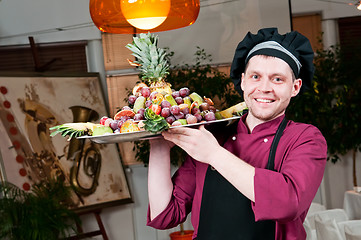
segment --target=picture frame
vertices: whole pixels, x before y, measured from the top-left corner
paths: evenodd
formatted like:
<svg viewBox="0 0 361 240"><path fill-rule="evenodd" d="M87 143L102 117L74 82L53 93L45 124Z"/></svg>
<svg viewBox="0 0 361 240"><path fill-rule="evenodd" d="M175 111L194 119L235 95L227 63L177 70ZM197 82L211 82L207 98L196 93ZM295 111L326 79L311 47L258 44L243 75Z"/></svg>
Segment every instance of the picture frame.
<svg viewBox="0 0 361 240"><path fill-rule="evenodd" d="M98 73L45 74L41 73L32 74L24 73L0 73L0 152L1 179L12 183L26 191L31 190L31 185L55 177L63 179L66 183L73 186L72 199L71 197L72 207L80 213L133 202L117 144L97 144L87 140L69 139L60 135L50 137L50 128L54 126L72 122L89 122L98 123L101 117L109 115Z"/></svg>

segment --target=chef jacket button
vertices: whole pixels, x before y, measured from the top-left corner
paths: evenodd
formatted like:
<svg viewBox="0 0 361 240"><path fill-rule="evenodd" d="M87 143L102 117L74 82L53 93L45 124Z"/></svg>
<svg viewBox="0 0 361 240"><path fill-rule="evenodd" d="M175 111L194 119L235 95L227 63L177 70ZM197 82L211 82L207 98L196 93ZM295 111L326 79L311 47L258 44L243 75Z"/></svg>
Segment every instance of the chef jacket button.
<svg viewBox="0 0 361 240"><path fill-rule="evenodd" d="M265 143L269 141L268 140L266 137L264 140Z"/></svg>
<svg viewBox="0 0 361 240"><path fill-rule="evenodd" d="M211 170L214 171L216 171L216 169L212 166L211 165Z"/></svg>
<svg viewBox="0 0 361 240"><path fill-rule="evenodd" d="M232 139L234 142L236 140L236 136L233 136Z"/></svg>

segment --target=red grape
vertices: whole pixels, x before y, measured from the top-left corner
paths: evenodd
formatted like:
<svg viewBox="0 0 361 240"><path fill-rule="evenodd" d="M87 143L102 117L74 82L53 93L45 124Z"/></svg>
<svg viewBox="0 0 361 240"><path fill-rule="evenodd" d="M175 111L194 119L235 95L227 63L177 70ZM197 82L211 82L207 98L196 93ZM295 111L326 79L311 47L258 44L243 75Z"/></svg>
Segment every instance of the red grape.
<svg viewBox="0 0 361 240"><path fill-rule="evenodd" d="M176 119L184 119L185 116L183 112L178 113L180 114L173 114Z"/></svg>
<svg viewBox="0 0 361 240"><path fill-rule="evenodd" d="M199 108L195 107L193 109L192 107L191 113L194 115L201 112Z"/></svg>
<svg viewBox="0 0 361 240"><path fill-rule="evenodd" d="M204 116L204 119L207 121L211 121L216 120L215 113L211 111L207 112Z"/></svg>
<svg viewBox="0 0 361 240"><path fill-rule="evenodd" d="M136 114L135 114L133 118L134 118L135 121L144 120L144 116L138 113Z"/></svg>
<svg viewBox="0 0 361 240"><path fill-rule="evenodd" d="M162 108L161 112L161 116L165 118L169 117L171 115L170 108L166 107L164 108Z"/></svg>
<svg viewBox="0 0 361 240"><path fill-rule="evenodd" d="M135 95L130 95L128 99L129 104L134 105L135 102L137 98Z"/></svg>
<svg viewBox="0 0 361 240"><path fill-rule="evenodd" d="M143 116L144 116L145 109L144 108L140 108L137 112L137 114L139 114Z"/></svg>
<svg viewBox="0 0 361 240"><path fill-rule="evenodd" d="M185 103L184 102L182 97L176 97L175 100L178 105Z"/></svg>
<svg viewBox="0 0 361 240"><path fill-rule="evenodd" d="M141 89L141 95L146 98L148 98L150 96L151 92L150 88L148 87L144 87L142 88Z"/></svg>
<svg viewBox="0 0 361 240"><path fill-rule="evenodd" d="M184 98L185 97L189 95L190 94L190 90L186 87L184 87L180 89L179 92L180 96Z"/></svg>
<svg viewBox="0 0 361 240"><path fill-rule="evenodd" d="M148 108L152 105L152 101L151 100L147 100L145 103L145 107Z"/></svg>
<svg viewBox="0 0 361 240"><path fill-rule="evenodd" d="M174 116L170 116L166 118L166 121L170 124L171 124L176 120Z"/></svg>
<svg viewBox="0 0 361 240"><path fill-rule="evenodd" d="M174 115L175 115L179 114L181 110L180 109L178 105L175 105L170 107L170 112Z"/></svg>
<svg viewBox="0 0 361 240"><path fill-rule="evenodd" d="M118 124L119 120L114 120L110 121L109 127L114 131L115 130L118 128Z"/></svg>
<svg viewBox="0 0 361 240"><path fill-rule="evenodd" d="M192 124L197 123L198 120L194 115L188 114L186 118L188 124Z"/></svg>
<svg viewBox="0 0 361 240"><path fill-rule="evenodd" d="M171 106L171 105L167 100L163 100L161 103L161 107L164 108L170 108Z"/></svg>
<svg viewBox="0 0 361 240"><path fill-rule="evenodd" d="M173 94L172 95L174 99L178 97L180 97L179 91L175 91L171 93Z"/></svg>
<svg viewBox="0 0 361 240"><path fill-rule="evenodd" d="M200 113L197 113L193 115L197 118L197 122L198 122L202 121L202 117L203 118L201 114Z"/></svg>

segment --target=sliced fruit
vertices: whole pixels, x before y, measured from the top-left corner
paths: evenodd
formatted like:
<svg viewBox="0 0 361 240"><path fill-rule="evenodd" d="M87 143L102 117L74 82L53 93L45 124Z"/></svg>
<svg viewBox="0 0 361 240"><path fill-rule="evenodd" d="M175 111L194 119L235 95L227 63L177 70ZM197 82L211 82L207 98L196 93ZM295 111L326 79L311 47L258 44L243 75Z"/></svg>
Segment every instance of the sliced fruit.
<svg viewBox="0 0 361 240"><path fill-rule="evenodd" d="M115 114L114 119L114 120L118 120L123 116L127 116L133 118L135 114L136 113L132 110L126 109L124 109L120 111Z"/></svg>
<svg viewBox="0 0 361 240"><path fill-rule="evenodd" d="M191 112L193 108L199 108L199 103L196 101L194 101L191 105L190 110Z"/></svg>
<svg viewBox="0 0 361 240"><path fill-rule="evenodd" d="M184 98L183 97L184 104L187 104L190 109L192 102L190 97L188 96Z"/></svg>
<svg viewBox="0 0 361 240"><path fill-rule="evenodd" d="M120 132L123 133L127 133L131 132L140 131L140 130L136 122L135 122L131 119L128 120L122 124L121 129L120 127Z"/></svg>
<svg viewBox="0 0 361 240"><path fill-rule="evenodd" d="M198 102L199 105L203 103L203 100L201 96L195 92L191 93L189 96L194 102Z"/></svg>
<svg viewBox="0 0 361 240"><path fill-rule="evenodd" d="M179 119L175 121L175 122L174 121L172 125L175 126L173 124L176 122L179 122L182 124L180 125L187 125L187 120L185 119ZM176 125L177 125L177 124L176 123Z"/></svg>
<svg viewBox="0 0 361 240"><path fill-rule="evenodd" d="M144 83L142 82L140 83L139 83L134 86L132 91L133 95L138 96L140 95L141 88L145 87L149 87Z"/></svg>
<svg viewBox="0 0 361 240"><path fill-rule="evenodd" d="M159 92L155 93L152 99L152 102L158 105L160 105L163 100L164 100L164 96Z"/></svg>
<svg viewBox="0 0 361 240"><path fill-rule="evenodd" d="M221 115L222 117L223 118L229 118L235 116L233 115L238 115L243 112L243 111L247 109L247 106L245 102L241 102L228 108L224 110L220 111L216 113L216 117L218 120Z"/></svg>
<svg viewBox="0 0 361 240"><path fill-rule="evenodd" d="M173 107L173 105L177 105L176 101L175 100L171 94L167 94L164 96L165 100L167 100Z"/></svg>
<svg viewBox="0 0 361 240"><path fill-rule="evenodd" d="M92 135L92 136L96 136L103 135L107 133L113 133L113 131L110 127L104 126L100 126L95 128L94 129Z"/></svg>
<svg viewBox="0 0 361 240"><path fill-rule="evenodd" d="M210 105L211 106L215 105L214 104L214 103L211 99L204 96L204 101Z"/></svg>
<svg viewBox="0 0 361 240"><path fill-rule="evenodd" d="M49 135L52 137L60 133L63 137L68 136L68 140L70 141L72 137L77 137L82 136L88 134L88 135L92 135L94 129L97 127L104 126L100 124L89 123L91 122L82 123L80 122L78 123L67 123L49 128L49 130L54 131Z"/></svg>
<svg viewBox="0 0 361 240"><path fill-rule="evenodd" d="M139 96L136 100L134 104L133 110L136 114L137 113L139 109L144 108L145 108L145 106L146 98L142 96Z"/></svg>
<svg viewBox="0 0 361 240"><path fill-rule="evenodd" d="M184 110L182 109L189 108L188 105L189 104L182 103L184 104L180 104L179 107L182 112Z"/></svg>

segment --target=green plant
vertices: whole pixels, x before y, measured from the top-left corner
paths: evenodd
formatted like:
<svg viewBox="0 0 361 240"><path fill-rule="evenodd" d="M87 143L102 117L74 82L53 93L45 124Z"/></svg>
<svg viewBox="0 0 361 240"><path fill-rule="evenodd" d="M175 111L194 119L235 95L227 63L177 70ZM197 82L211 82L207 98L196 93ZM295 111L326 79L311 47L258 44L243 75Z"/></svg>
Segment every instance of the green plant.
<svg viewBox="0 0 361 240"><path fill-rule="evenodd" d="M205 96L215 100L216 109L223 109L242 101L241 96L234 90L232 80L226 73L222 72L216 67L211 65L211 55L207 54L204 49L197 47L194 60L196 62L192 65L187 64L180 66L172 66L168 74L166 81L171 84L173 89L179 89L186 86L192 91L196 91L201 96ZM136 159L142 162L146 165L148 164L149 156L149 141L136 141L133 149L136 153ZM184 151L177 147L173 147L171 151L171 163L175 166L179 166L182 161L184 160L186 155ZM174 54L174 52L169 52L167 56L168 63Z"/></svg>
<svg viewBox="0 0 361 240"><path fill-rule="evenodd" d="M52 180L48 182L32 185L32 192L26 192L20 189L16 186L8 182L3 182L0 186L0 190L2 194L0 201L0 239L33 240L50 240L68 236L72 233L77 233L76 224L81 223L78 215L67 207L67 201L70 196L70 187L65 187L62 180Z"/></svg>
<svg viewBox="0 0 361 240"><path fill-rule="evenodd" d="M315 75L312 88L301 96L294 99L291 103L287 113L291 119L312 124L318 127L325 137L327 142L329 159L334 163L341 159L339 156L351 151L353 152L353 185L357 186L356 170L355 166L356 162L356 153L361 150L361 125L360 127L361 113L360 109L361 95L360 87L361 81L361 74L359 70L359 64L361 60L360 48L356 46L352 47L352 52L347 48L342 48L337 45L325 50L318 51L315 58Z"/></svg>

